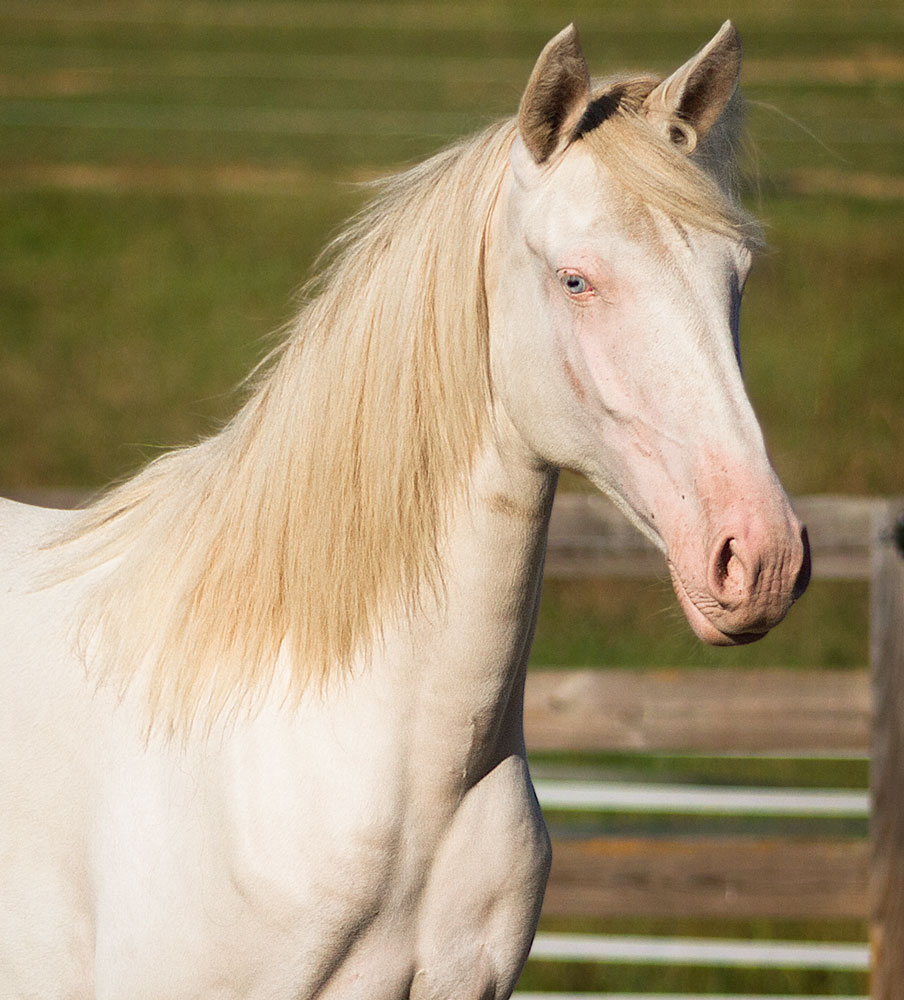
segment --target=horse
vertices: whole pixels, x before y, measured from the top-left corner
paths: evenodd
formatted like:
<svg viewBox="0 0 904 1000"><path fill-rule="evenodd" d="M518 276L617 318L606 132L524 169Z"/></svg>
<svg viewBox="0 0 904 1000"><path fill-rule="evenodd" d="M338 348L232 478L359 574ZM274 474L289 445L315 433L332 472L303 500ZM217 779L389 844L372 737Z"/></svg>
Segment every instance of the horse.
<svg viewBox="0 0 904 1000"><path fill-rule="evenodd" d="M738 312L745 279L762 237L733 191L740 118L738 35L727 21L710 42L667 78L628 76L592 81L573 25L543 48L515 115L390 179L334 243L283 344L264 364L238 413L220 431L195 445L168 453L80 510L60 512L4 501L0 510L0 994L12 998L128 1000L333 1000L500 1000L510 996L531 947L550 863L550 843L528 772L522 718L526 665L537 613L548 524L559 468L575 470L597 485L664 554L689 625L708 644L753 642L778 623L807 586L807 538L771 466L739 372Z"/></svg>

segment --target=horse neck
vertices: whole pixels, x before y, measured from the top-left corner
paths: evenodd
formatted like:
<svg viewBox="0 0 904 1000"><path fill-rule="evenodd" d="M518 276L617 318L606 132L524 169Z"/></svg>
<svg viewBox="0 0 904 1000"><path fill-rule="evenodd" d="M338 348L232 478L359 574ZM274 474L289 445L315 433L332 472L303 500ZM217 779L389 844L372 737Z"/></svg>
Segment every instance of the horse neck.
<svg viewBox="0 0 904 1000"><path fill-rule="evenodd" d="M528 453L510 425L500 430L505 421L495 420L495 432L476 460L466 496L454 507L442 552L443 586L436 608L429 608L411 623L407 640L411 670L402 683L410 685L420 706L428 698L432 712L414 711L411 723L430 727L422 743L431 744L447 768L476 779L509 754L523 754L522 712L524 676L536 619L549 516L557 478L556 471L538 464ZM422 746L418 749L422 760L431 756ZM460 755L450 762L449 753Z"/></svg>

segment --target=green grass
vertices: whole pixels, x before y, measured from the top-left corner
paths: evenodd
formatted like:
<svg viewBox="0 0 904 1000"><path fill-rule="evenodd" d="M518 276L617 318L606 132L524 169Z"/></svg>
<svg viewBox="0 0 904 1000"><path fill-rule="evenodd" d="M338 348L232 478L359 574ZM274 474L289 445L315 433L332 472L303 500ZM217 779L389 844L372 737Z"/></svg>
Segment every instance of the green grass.
<svg viewBox="0 0 904 1000"><path fill-rule="evenodd" d="M696 968L632 965L559 962L529 962L518 988L527 991L568 990L577 992L688 993L688 1000L705 1000L706 993L727 994L735 993L756 994L839 996L863 996L868 994L867 976L859 973L834 971L764 970L737 968ZM758 927L759 934L752 934L749 927L743 929L742 938L759 937L770 938L772 929L767 922Z"/></svg>
<svg viewBox="0 0 904 1000"><path fill-rule="evenodd" d="M790 491L904 494L904 371L901 248L904 244L904 12L897 1L862 4L823 0L618 4L607 2L313 2L178 0L70 4L61 0L9 0L0 7L0 487L95 487L126 474L163 447L194 440L229 416L240 398L233 388L271 346L321 246L363 197L351 182L413 162L486 122L514 111L534 59L548 37L574 19L594 71L673 68L708 38L729 13L744 37L753 146L748 202L766 221L771 248L749 282L742 324L745 377L779 473ZM867 661L865 586L820 582L765 641L740 650L708 650L691 637L665 580L645 582L551 583L546 589L532 662L559 665L863 666ZM523 986L694 991L863 992L863 977L821 974L576 967L536 964L527 971ZM642 777L863 786L863 762L788 764L618 757L591 761L600 772ZM603 918L588 930L850 939L866 937L861 923L606 922ZM869 199L847 191L844 182L871 178L884 182ZM817 172L831 171L835 191L800 194ZM227 182L252 167L264 173L238 186ZM608 818L617 833L640 821Z"/></svg>
<svg viewBox="0 0 904 1000"><path fill-rule="evenodd" d="M106 193L37 189L0 191L0 322L5 360L0 375L0 465L6 487L51 485L96 486L134 466L140 455L123 449L189 440L236 406L228 393L265 350L265 338L292 314L292 296L328 235L363 197L353 185L311 172L297 197L127 191ZM898 277L899 240L904 231L904 205L825 198L818 205L775 197L761 203L773 247L750 281L742 323L746 379L780 473L792 492L904 493L904 410L901 405L900 318L904 313L904 291Z"/></svg>
<svg viewBox="0 0 904 1000"><path fill-rule="evenodd" d="M745 365L749 387L778 466L790 490L797 492L901 493L904 489L902 380L901 319L904 314L904 290L900 281L900 239L904 232L904 205L822 197L815 206L801 199L774 200L763 206L774 250L751 281L745 304Z"/></svg>
<svg viewBox="0 0 904 1000"><path fill-rule="evenodd" d="M0 463L4 487L48 486L96 487L131 470L155 448L190 441L231 412L238 401L232 389L272 345L271 333L293 315L292 294L305 273L299 261L310 261L349 205L349 191L314 179L304 199L165 195L150 193L96 194L59 191L20 191L0 196L0 259L0 323L4 354L0 384Z"/></svg>
<svg viewBox="0 0 904 1000"><path fill-rule="evenodd" d="M868 761L860 758L807 758L758 756L744 757L692 753L640 752L565 752L531 753L531 761L537 776L546 778L591 777L597 780L651 781L669 783L766 786L773 788L834 788L863 789L868 786Z"/></svg>
<svg viewBox="0 0 904 1000"><path fill-rule="evenodd" d="M724 15L724 6L710 1L692 6L505 3L467 4L204 2L100 5L16 1L0 7L0 328L5 356L0 377L0 466L4 485L98 485L135 465L146 447L191 439L230 411L229 390L262 352L261 340L290 314L292 294L329 232L361 201L347 181L415 160L481 123L512 111L542 41L572 18L579 24L593 68L672 67L709 36ZM903 306L897 254L904 235L904 202L793 194L796 174L817 168L899 177L904 169L904 87L901 71L904 24L897 4L741 3L732 8L751 61L751 126L758 152L750 199L768 223L773 250L751 280L743 319L746 376L779 470L792 491L904 492L899 321ZM299 170L305 178L291 196L215 194L135 190L126 178L117 191L59 190L28 178L50 164L166 171L255 166Z"/></svg>
<svg viewBox="0 0 904 1000"><path fill-rule="evenodd" d="M694 637L677 605L668 579L650 580L546 581L531 662L537 665L602 665L616 667L662 666L809 667L819 666L825 669L866 666L868 659L866 628L868 596L866 584L815 580L805 598L793 608L781 626L753 645L728 649L705 646Z"/></svg>

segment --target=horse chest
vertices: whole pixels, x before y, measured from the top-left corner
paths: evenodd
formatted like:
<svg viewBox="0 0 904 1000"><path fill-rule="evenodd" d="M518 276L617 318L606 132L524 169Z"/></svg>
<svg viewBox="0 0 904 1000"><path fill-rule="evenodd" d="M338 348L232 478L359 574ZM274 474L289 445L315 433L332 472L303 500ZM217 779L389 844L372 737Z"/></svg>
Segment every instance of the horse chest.
<svg viewBox="0 0 904 1000"><path fill-rule="evenodd" d="M147 851L140 868L155 871L154 879L119 887L115 894L117 924L99 927L109 967L97 971L110 985L97 996L283 998L317 997L370 1000L492 995L514 983L528 948L547 874L549 845L522 756L510 754L457 799L416 796L396 779L378 783L371 768L307 806L287 795L274 802L266 778L232 794L244 804L238 812L216 795L210 797L211 814L220 814L220 825L186 835L184 818L177 834L193 864L178 860L178 844L146 846L129 841L130 856ZM130 939L124 937L121 894L130 892L136 904ZM171 957L164 967L157 960L162 946Z"/></svg>

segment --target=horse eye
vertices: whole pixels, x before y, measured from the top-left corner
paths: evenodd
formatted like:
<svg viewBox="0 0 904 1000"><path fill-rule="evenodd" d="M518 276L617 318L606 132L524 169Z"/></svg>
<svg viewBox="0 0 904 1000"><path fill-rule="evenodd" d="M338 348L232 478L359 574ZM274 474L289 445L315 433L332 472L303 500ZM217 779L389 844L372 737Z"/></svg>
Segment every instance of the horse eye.
<svg viewBox="0 0 904 1000"><path fill-rule="evenodd" d="M579 296L591 290L588 280L578 273L567 271L562 271L559 275L563 287L568 294L572 296Z"/></svg>

